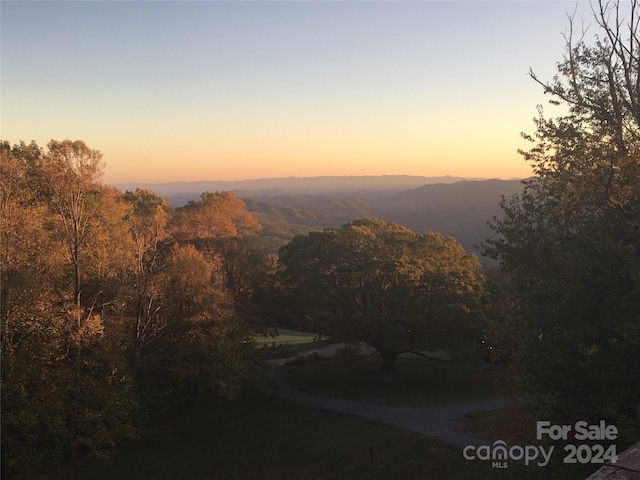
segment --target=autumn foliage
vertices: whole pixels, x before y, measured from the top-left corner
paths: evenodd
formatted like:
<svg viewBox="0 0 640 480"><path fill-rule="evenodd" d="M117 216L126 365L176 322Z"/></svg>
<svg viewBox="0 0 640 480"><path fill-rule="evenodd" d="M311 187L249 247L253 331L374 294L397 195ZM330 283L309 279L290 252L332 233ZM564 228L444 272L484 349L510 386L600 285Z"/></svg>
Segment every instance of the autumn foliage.
<svg viewBox="0 0 640 480"><path fill-rule="evenodd" d="M122 441L138 435L144 414L160 398L169 397L194 402L203 391L232 397L249 374L247 341L252 333L234 305L251 297L237 252L250 252L250 238L261 228L234 194L204 193L203 200L174 211L165 200L144 189L124 193L100 183L103 167L100 152L89 148L81 141L51 141L45 150L34 143L1 144L0 241L2 348L2 474L29 475L32 469L82 453L108 457Z"/></svg>

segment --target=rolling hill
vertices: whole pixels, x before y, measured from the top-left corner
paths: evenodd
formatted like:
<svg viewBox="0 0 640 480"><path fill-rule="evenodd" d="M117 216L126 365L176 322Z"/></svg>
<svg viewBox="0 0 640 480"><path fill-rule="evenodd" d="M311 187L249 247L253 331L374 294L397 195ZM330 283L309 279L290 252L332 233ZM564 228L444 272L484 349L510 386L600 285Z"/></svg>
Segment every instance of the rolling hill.
<svg viewBox="0 0 640 480"><path fill-rule="evenodd" d="M478 253L474 246L495 235L486 223L502 212L498 206L502 196L509 197L522 191L522 180L463 180L453 177L382 176L378 177L326 177L250 180L239 182L198 182L162 184L121 184L115 186L123 190L130 190L138 187L153 190L156 194L164 196L176 207L186 204L190 200L197 200L203 191L232 190L245 201L247 207L265 228L259 241L265 251L274 252L296 235L305 234L314 229L338 227L359 218L374 217L400 224L416 231L433 231L455 237L467 251ZM483 263L491 263L484 258Z"/></svg>
<svg viewBox="0 0 640 480"><path fill-rule="evenodd" d="M478 253L474 246L495 235L486 224L494 217L500 215L499 203L502 195L509 197L522 191L521 180L486 180L482 181L464 181L451 184L425 185L415 189L397 193L381 192L368 198L307 195L281 195L268 198L244 198L248 209L261 221L268 219L272 222L319 228L337 227L359 218L374 217L400 224L415 231L433 231L455 237L467 251Z"/></svg>
<svg viewBox="0 0 640 480"><path fill-rule="evenodd" d="M461 177L444 176L436 177L413 176L407 175L385 175L381 176L330 176L308 177L294 177L255 179L236 181L206 181L190 182L146 183L132 182L111 185L123 191L132 190L136 188L142 188L150 190L170 200L174 198L173 204L177 206L185 199L197 198L203 191L234 191L239 195L250 192L253 196L267 197L294 193L307 195L312 194L346 194L354 192L359 192L365 195L370 192L404 191L428 184L441 183L451 183L465 179Z"/></svg>

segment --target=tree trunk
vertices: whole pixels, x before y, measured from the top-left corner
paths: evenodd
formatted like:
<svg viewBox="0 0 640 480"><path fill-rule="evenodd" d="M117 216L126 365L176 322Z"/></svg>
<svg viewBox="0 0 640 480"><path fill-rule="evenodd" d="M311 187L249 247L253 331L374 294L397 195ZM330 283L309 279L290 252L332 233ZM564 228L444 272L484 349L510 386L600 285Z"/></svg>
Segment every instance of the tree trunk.
<svg viewBox="0 0 640 480"><path fill-rule="evenodd" d="M79 253L79 248L76 244L74 247L73 257L74 269L74 302L76 306L79 310L81 307L80 276Z"/></svg>
<svg viewBox="0 0 640 480"><path fill-rule="evenodd" d="M384 371L391 372L396 371L396 360L399 354L398 352L393 352L381 350L380 352L383 360L380 369Z"/></svg>

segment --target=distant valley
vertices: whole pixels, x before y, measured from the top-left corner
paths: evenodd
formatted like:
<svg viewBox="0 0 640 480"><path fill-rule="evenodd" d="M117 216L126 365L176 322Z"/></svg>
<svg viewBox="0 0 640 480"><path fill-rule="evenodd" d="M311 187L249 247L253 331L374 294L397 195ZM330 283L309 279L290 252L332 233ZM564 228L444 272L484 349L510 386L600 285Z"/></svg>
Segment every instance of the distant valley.
<svg viewBox="0 0 640 480"><path fill-rule="evenodd" d="M502 196L509 197L522 191L522 180L483 180L454 177L382 176L364 176L360 177L325 177L262 179L233 182L183 182L151 184L134 183L113 185L124 191L143 187L167 198L174 207L182 206L192 200L198 200L203 191L233 191L246 202L247 207L265 227L260 243L266 250L274 252L293 237L320 228L336 227L360 218L374 217L400 224L416 231L432 230L456 238L467 251L477 253L475 245L494 235L486 223L502 213L498 204ZM481 258L484 264L492 262Z"/></svg>

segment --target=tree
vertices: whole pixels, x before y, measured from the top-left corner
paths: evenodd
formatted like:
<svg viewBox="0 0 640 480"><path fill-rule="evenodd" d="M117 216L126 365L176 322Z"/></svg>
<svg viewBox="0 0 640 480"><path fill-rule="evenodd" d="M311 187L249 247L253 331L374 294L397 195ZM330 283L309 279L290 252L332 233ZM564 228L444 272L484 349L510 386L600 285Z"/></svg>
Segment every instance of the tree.
<svg viewBox="0 0 640 480"><path fill-rule="evenodd" d="M246 210L244 202L231 192L206 192L201 195L201 201L191 201L185 206L178 210L173 221L175 236L180 241L189 241L197 244L207 255L209 250L215 250L216 242L230 238L252 236L260 230L260 225L250 213Z"/></svg>
<svg viewBox="0 0 640 480"><path fill-rule="evenodd" d="M51 140L48 145L48 152L37 166L36 174L39 175L40 184L52 209L58 214L62 224L62 233L73 268L73 298L77 308L81 307L81 256L83 248L87 245L97 222L96 217L99 207L100 190L96 187L103 171L102 155L99 151L89 149L84 142L67 140L61 141Z"/></svg>
<svg viewBox="0 0 640 480"><path fill-rule="evenodd" d="M456 335L468 330L474 307L479 299L482 284L477 257L467 254L454 239L430 232L416 233L398 225L373 219L366 219L347 224L338 230L329 229L297 237L281 249L280 260L282 267L279 277L281 289L288 293L288 302L297 304L319 332L335 339L350 342L364 341L379 352L383 358L382 369L394 370L397 356L402 352L449 345Z"/></svg>
<svg viewBox="0 0 640 480"><path fill-rule="evenodd" d="M171 209L166 199L159 197L150 191L141 189L124 193L124 199L132 208L126 219L129 229L129 241L134 255L133 276L130 289L125 289L125 296L129 311L125 313L134 318L133 330L132 357L135 364L139 362L145 348L149 343L157 339L164 325L161 320L160 293L157 280L158 272L162 268L168 247L171 243L168 227Z"/></svg>
<svg viewBox="0 0 640 480"><path fill-rule="evenodd" d="M235 307L239 310L249 311L248 301L253 293L253 273L262 268L263 255L259 254L252 246L253 239L262 227L252 214L246 210L245 203L231 192L204 192L200 201L191 201L185 206L177 210L172 222L174 236L179 242L192 244L204 254L206 260L214 266L213 278L220 286L230 292Z"/></svg>
<svg viewBox="0 0 640 480"><path fill-rule="evenodd" d="M637 1L626 4L598 3L593 10L594 20L599 32L589 44L584 33L577 39L574 21L570 19L565 55L553 80L547 84L530 74L552 98L550 103L564 106L564 113L554 118L546 118L540 107L534 135L523 135L535 145L530 150L521 152L534 169L535 177L525 183L523 194L502 201L503 217L494 219L492 226L503 238L485 244L485 253L499 259L511 278L520 335L518 362L523 385L560 421L605 419L614 423L630 437L640 432L640 328L640 65L639 10Z"/></svg>
<svg viewBox="0 0 640 480"><path fill-rule="evenodd" d="M191 245L174 247L167 263L163 270L162 303L163 314L166 318L166 333L159 341L158 350L159 370L166 374L174 391L183 393L189 401L195 402L201 386L221 396L230 397L234 396L248 375L247 358L250 347L250 331L234 314L229 294L211 284L212 265Z"/></svg>
<svg viewBox="0 0 640 480"><path fill-rule="evenodd" d="M117 443L135 435L134 419L138 408L137 397L121 351L111 337L101 308L90 308L82 315L83 321L78 323L79 309L69 284L69 243L59 235L61 220L57 211L50 209L49 197L43 189L47 186L43 165L47 160L41 149L33 141L29 146L22 143L11 148L6 141L1 144L0 171L0 276L0 301L2 372L2 474L21 474L33 477L33 469L46 463L59 461L82 451L103 456L113 452ZM115 276L111 261L119 255L113 247L107 261L103 247L112 243L96 235L96 229L91 243L83 243L83 253L92 252L92 262L85 262L87 273L94 281ZM103 198L113 198L113 190L105 189ZM114 204L102 202L100 206L115 211ZM100 217L118 219L103 212ZM116 234L118 229L106 228Z"/></svg>

